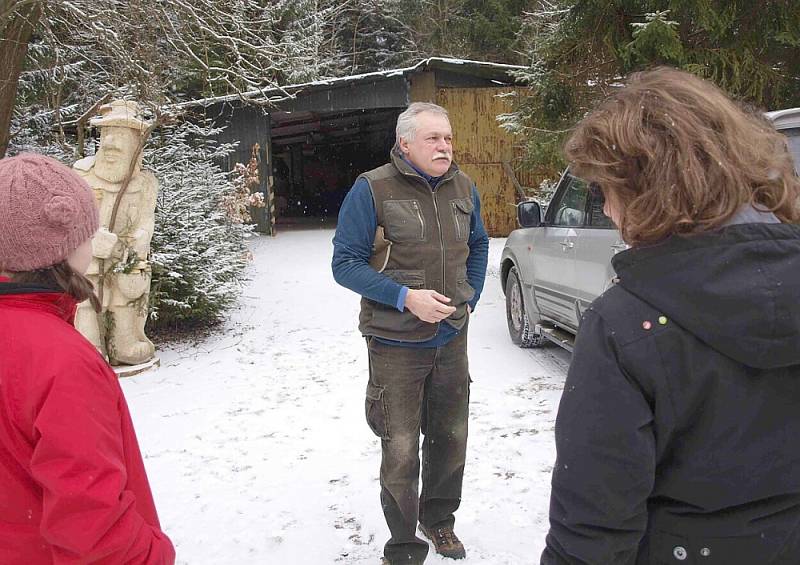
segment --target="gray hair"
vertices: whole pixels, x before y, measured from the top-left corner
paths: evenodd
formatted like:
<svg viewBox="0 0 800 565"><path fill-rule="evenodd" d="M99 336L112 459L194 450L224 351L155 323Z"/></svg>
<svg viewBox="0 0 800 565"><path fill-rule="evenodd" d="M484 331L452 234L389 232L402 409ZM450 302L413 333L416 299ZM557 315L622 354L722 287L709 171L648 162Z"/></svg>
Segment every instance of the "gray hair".
<svg viewBox="0 0 800 565"><path fill-rule="evenodd" d="M421 113L426 112L444 116L449 121L448 113L446 109L436 104L425 102L414 102L404 111L398 116L396 128L396 143L398 143L401 137L408 141L413 141L415 137L417 128L417 116Z"/></svg>

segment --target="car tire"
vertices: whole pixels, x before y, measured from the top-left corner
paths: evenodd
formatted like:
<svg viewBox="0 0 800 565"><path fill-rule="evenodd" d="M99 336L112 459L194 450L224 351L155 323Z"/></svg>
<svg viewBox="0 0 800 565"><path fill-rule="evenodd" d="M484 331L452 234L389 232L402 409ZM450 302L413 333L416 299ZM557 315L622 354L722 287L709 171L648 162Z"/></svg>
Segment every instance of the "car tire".
<svg viewBox="0 0 800 565"><path fill-rule="evenodd" d="M513 343L523 348L541 347L547 340L544 336L537 334L526 312L522 287L516 267L512 267L507 276L505 293L506 297L506 310L508 329Z"/></svg>

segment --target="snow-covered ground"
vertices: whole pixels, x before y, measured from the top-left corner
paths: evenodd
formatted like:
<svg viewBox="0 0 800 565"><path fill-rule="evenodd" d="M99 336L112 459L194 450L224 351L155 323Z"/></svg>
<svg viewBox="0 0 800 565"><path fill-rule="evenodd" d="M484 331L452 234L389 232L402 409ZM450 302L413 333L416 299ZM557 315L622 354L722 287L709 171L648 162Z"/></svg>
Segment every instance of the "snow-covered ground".
<svg viewBox="0 0 800 565"><path fill-rule="evenodd" d="M276 238L260 237L251 241L254 260L241 302L222 332L198 345L186 345L159 352L163 364L158 370L123 380L163 526L176 545L179 563L194 565L272 564L285 565L378 564L388 533L380 508L378 474L381 446L364 421L364 395L367 379L366 346L357 329L358 296L334 284L330 270L332 229L281 232ZM526 351L513 346L508 338L498 266L504 239L491 241L489 270L484 293L470 324L469 344L472 385L469 445L462 504L456 515L456 530L469 552L462 564L519 565L538 563L547 527L550 474L554 458L553 431L555 414L570 355L557 347ZM427 563L454 563L430 553Z"/></svg>

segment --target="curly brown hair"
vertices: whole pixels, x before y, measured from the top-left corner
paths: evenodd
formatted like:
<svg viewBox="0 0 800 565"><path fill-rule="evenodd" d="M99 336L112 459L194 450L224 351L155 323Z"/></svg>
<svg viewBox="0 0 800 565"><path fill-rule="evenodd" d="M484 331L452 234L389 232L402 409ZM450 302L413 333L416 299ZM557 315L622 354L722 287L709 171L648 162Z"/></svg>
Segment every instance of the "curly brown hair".
<svg viewBox="0 0 800 565"><path fill-rule="evenodd" d="M800 218L800 181L796 175L785 137L778 133L762 116L746 111L713 84L688 73L661 66L650 71L633 74L625 85L579 123L566 143L565 153L574 174L600 186L619 212L619 226L623 239L631 245L654 243L672 234L696 233L719 228L743 206L750 204L772 212L783 222L797 222Z"/></svg>

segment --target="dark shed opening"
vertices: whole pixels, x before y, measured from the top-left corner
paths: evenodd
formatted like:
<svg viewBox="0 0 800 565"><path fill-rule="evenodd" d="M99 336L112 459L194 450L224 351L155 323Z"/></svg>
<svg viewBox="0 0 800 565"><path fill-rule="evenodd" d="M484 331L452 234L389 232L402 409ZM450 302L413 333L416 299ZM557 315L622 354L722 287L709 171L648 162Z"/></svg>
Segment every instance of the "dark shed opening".
<svg viewBox="0 0 800 565"><path fill-rule="evenodd" d="M403 108L392 109L362 110L339 112L275 112L271 114L272 170L276 223L281 224L299 223L314 218L322 221L335 220L344 197L359 174L385 163L395 138L394 130L397 117Z"/></svg>

